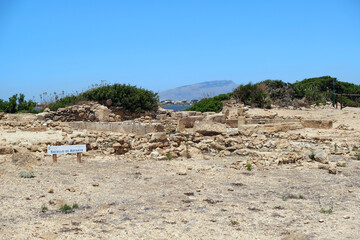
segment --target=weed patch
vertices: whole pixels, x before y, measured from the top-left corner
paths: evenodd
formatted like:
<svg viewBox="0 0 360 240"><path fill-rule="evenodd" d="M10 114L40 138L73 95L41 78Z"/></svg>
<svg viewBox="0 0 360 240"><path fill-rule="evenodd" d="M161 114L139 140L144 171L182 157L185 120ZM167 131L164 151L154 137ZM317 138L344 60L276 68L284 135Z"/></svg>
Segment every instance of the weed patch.
<svg viewBox="0 0 360 240"><path fill-rule="evenodd" d="M74 211L74 209L77 209L79 207L77 203L75 203L71 206L70 206L66 204L62 205L59 210L64 213L69 213Z"/></svg>
<svg viewBox="0 0 360 240"><path fill-rule="evenodd" d="M35 177L34 170L31 170L27 171L21 171L20 173L20 177L23 178L33 178Z"/></svg>

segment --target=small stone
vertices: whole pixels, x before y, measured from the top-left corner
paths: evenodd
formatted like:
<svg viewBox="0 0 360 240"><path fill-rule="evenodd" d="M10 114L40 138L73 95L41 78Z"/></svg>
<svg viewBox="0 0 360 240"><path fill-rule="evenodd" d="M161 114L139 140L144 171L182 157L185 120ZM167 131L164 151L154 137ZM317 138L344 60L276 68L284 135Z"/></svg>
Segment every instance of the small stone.
<svg viewBox="0 0 360 240"><path fill-rule="evenodd" d="M350 193L354 192L354 190L350 189L347 191Z"/></svg>
<svg viewBox="0 0 360 240"><path fill-rule="evenodd" d="M319 222L322 223L324 222L324 219L320 219Z"/></svg>
<svg viewBox="0 0 360 240"><path fill-rule="evenodd" d="M41 239L52 240L57 238L58 236L58 235L52 232L47 232L43 234L40 236Z"/></svg>
<svg viewBox="0 0 360 240"><path fill-rule="evenodd" d="M38 197L41 198L45 197L45 194L43 194Z"/></svg>
<svg viewBox="0 0 360 240"><path fill-rule="evenodd" d="M92 185L92 186L97 187L99 186L99 183L98 182L94 182Z"/></svg>
<svg viewBox="0 0 360 240"><path fill-rule="evenodd" d="M329 170L329 165L327 164L318 164L318 168L320 169Z"/></svg>
<svg viewBox="0 0 360 240"><path fill-rule="evenodd" d="M201 192L201 189L196 189L196 192Z"/></svg>
<svg viewBox="0 0 360 240"><path fill-rule="evenodd" d="M183 169L181 170L176 174L181 175L187 175L187 173L186 169Z"/></svg>
<svg viewBox="0 0 360 240"><path fill-rule="evenodd" d="M29 197L24 198L27 200L31 200L31 198Z"/></svg>
<svg viewBox="0 0 360 240"><path fill-rule="evenodd" d="M71 192L75 192L75 189L73 187L69 187L65 189L69 191Z"/></svg>
<svg viewBox="0 0 360 240"><path fill-rule="evenodd" d="M336 166L330 166L328 171L329 171L330 174L336 174L337 173L337 169Z"/></svg>
<svg viewBox="0 0 360 240"><path fill-rule="evenodd" d="M234 191L234 188L233 187L229 187L228 190L229 191Z"/></svg>
<svg viewBox="0 0 360 240"><path fill-rule="evenodd" d="M54 193L54 189L50 189L49 188L48 193Z"/></svg>
<svg viewBox="0 0 360 240"><path fill-rule="evenodd" d="M345 219L350 219L350 216L346 215L342 217Z"/></svg>

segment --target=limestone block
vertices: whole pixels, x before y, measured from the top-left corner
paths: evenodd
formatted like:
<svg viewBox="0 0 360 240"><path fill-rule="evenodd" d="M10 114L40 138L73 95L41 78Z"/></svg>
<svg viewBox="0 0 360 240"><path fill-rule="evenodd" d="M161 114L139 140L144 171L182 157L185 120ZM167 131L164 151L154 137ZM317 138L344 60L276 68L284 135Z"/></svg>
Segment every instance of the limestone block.
<svg viewBox="0 0 360 240"><path fill-rule="evenodd" d="M218 135L224 133L226 133L226 125L221 123L214 122L208 121L196 121L194 125L194 131L203 135Z"/></svg>
<svg viewBox="0 0 360 240"><path fill-rule="evenodd" d="M328 129L332 128L333 124L334 123L330 120L302 120L301 123L304 127L309 128L315 128Z"/></svg>

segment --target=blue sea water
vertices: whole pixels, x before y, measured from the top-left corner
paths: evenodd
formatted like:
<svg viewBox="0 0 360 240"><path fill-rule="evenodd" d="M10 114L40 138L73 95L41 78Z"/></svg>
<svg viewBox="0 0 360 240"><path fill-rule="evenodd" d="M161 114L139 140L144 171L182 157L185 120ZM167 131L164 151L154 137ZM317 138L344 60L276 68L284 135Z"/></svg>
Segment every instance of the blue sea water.
<svg viewBox="0 0 360 240"><path fill-rule="evenodd" d="M178 111L182 111L187 108L192 107L190 106L163 106L164 109L173 110L174 112Z"/></svg>

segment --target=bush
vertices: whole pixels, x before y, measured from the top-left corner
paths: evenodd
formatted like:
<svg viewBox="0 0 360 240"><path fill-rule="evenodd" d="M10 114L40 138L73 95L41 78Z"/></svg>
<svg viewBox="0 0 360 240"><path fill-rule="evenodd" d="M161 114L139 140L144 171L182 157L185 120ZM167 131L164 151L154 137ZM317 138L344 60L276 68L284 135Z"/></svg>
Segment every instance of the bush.
<svg viewBox="0 0 360 240"><path fill-rule="evenodd" d="M71 96L67 96L55 102L49 104L48 106L51 111L55 111L59 109L59 108L63 108L67 106L73 105L80 101L80 96L70 95Z"/></svg>
<svg viewBox="0 0 360 240"><path fill-rule="evenodd" d="M122 84L114 84L112 85L104 86L86 91L82 95L83 98L90 101L96 101L104 105L108 99L112 99L112 106L122 107L126 110L132 112L138 112L142 110L148 111L152 111L157 110L159 100L157 94L151 91L140 88L133 86Z"/></svg>
<svg viewBox="0 0 360 240"><path fill-rule="evenodd" d="M13 96L9 98L9 101L4 101L0 99L0 112L13 113L21 112L30 113L34 113L38 112L35 109L36 103L30 100L28 101L25 100L25 95L21 93L18 95L19 94L14 94Z"/></svg>
<svg viewBox="0 0 360 240"><path fill-rule="evenodd" d="M234 90L232 95L234 99L245 104L245 105L249 105L253 107L257 107L262 108L267 107L267 108L271 107L271 103L268 92L266 90L266 85L261 83L257 84L247 83L249 84L244 85L240 85L239 87Z"/></svg>
<svg viewBox="0 0 360 240"><path fill-rule="evenodd" d="M49 104L50 110L55 111L59 108L62 108L71 105L73 105L81 101L95 101L104 104L110 98L112 102L112 106L122 107L127 111L134 112L138 112L143 110L148 111L153 111L157 110L158 104L158 98L157 93L147 90L133 86L122 84L115 84L103 86L89 90L76 96L74 95L68 96L61 99L53 103Z"/></svg>
<svg viewBox="0 0 360 240"><path fill-rule="evenodd" d="M222 109L222 101L231 99L232 93L227 93L229 94L221 94L212 98L206 98L202 99L191 107L187 109L185 109L185 111L189 111L208 112L220 112Z"/></svg>

